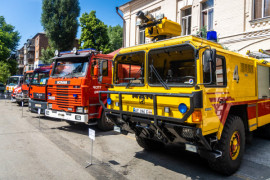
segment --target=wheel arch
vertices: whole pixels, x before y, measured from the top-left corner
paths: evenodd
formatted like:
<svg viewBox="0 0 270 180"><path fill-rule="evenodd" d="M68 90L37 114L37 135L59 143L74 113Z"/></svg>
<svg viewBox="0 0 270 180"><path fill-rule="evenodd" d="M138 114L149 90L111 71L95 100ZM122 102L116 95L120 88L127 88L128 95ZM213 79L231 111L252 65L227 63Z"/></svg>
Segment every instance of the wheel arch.
<svg viewBox="0 0 270 180"><path fill-rule="evenodd" d="M221 124L218 131L217 135L218 139L220 139L223 131L223 129L226 123L227 119L230 115L232 115L240 117L243 122L245 129L246 134L248 134L250 131L249 132L248 116L248 112L247 108L248 106L247 104L244 104L240 105L234 105L230 106L230 108L226 117L225 116L225 120L223 124L222 122Z"/></svg>

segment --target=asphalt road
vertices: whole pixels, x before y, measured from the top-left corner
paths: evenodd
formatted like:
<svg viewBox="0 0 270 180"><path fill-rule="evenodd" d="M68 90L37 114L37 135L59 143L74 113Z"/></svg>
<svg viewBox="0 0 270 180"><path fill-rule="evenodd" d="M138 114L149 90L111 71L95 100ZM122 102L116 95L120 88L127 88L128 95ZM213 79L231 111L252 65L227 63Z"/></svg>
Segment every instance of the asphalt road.
<svg viewBox="0 0 270 180"><path fill-rule="evenodd" d="M212 171L208 166L207 162L196 154L184 151L182 147L178 146L168 146L165 150L156 152L147 152L138 146L133 135L123 136L112 131L108 132L103 132L99 130L94 126L89 127L96 131L96 139L94 142L93 165L85 169L85 167L90 160L91 141L88 136L88 125L69 126L66 122L47 118L41 116L39 128L39 120L38 115L28 112L28 108L24 106L22 115L22 108L13 103L8 100L0 99L0 179L96 179L190 179L270 179L270 141L256 137L253 141L253 145L248 145L246 151L242 165L239 171L230 177L226 177Z"/></svg>

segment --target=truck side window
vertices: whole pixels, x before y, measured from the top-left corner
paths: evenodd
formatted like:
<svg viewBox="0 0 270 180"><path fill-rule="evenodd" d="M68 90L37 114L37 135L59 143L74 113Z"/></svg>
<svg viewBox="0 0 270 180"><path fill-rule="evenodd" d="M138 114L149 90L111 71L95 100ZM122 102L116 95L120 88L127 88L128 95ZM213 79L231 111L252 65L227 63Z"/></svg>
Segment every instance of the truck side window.
<svg viewBox="0 0 270 180"><path fill-rule="evenodd" d="M259 99L266 98L270 97L270 69L269 67L265 67L265 66L258 65L258 93Z"/></svg>
<svg viewBox="0 0 270 180"><path fill-rule="evenodd" d="M103 60L103 65L102 76L108 76L108 60Z"/></svg>
<svg viewBox="0 0 270 180"><path fill-rule="evenodd" d="M216 62L216 71L214 72L212 72L212 84L206 86L226 86L226 68L225 57L220 55L217 55ZM204 83L209 83L210 81L210 73L204 73L203 77L204 79Z"/></svg>
<svg viewBox="0 0 270 180"><path fill-rule="evenodd" d="M98 63L99 62L103 61L103 65L102 76L108 76L108 60L102 59L94 59L93 63L92 61L91 70L91 74L93 77L94 73L94 68Z"/></svg>

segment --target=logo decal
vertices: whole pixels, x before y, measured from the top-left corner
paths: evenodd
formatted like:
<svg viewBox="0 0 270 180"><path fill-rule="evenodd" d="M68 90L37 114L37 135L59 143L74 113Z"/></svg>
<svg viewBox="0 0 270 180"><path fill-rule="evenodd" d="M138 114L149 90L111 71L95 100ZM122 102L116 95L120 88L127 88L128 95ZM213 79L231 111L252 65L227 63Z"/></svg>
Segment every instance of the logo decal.
<svg viewBox="0 0 270 180"><path fill-rule="evenodd" d="M55 84L70 84L70 81L55 81Z"/></svg>

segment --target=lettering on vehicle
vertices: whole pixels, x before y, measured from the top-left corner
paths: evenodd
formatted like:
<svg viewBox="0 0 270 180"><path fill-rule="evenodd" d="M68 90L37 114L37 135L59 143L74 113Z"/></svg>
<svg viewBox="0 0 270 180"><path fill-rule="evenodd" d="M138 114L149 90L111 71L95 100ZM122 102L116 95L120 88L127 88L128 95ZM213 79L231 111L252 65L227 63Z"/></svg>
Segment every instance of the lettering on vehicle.
<svg viewBox="0 0 270 180"><path fill-rule="evenodd" d="M93 86L93 89L101 89L101 86Z"/></svg>
<svg viewBox="0 0 270 180"><path fill-rule="evenodd" d="M70 81L55 81L55 84L70 84Z"/></svg>

